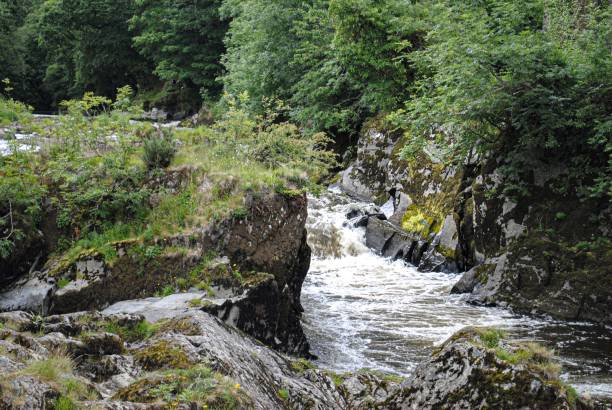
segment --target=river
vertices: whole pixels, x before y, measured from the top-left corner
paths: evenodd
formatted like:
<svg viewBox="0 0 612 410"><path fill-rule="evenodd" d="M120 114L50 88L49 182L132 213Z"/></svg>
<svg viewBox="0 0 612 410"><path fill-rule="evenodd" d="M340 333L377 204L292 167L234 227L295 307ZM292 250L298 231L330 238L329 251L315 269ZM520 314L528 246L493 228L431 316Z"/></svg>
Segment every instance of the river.
<svg viewBox="0 0 612 410"><path fill-rule="evenodd" d="M536 341L554 349L563 367L562 378L571 383L581 393L612 403L612 330L587 323L568 323L517 315L506 309L474 306L466 303L461 295L450 295L450 290L461 274L424 273L401 261L391 261L375 254L365 246L365 229L349 227L345 214L357 203L342 194L328 192L317 198L309 197L309 242L313 250L313 261L302 292L302 301L305 311L303 322L314 354L318 356L317 364L335 371L352 371L362 368L369 368L406 376L438 345L456 331L466 326L492 326L504 330L513 340Z"/></svg>

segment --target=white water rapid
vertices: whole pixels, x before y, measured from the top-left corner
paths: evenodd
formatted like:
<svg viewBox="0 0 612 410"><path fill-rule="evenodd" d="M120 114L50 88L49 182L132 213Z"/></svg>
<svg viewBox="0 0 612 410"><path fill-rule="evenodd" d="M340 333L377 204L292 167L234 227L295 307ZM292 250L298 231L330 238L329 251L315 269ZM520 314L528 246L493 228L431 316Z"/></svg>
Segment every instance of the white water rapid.
<svg viewBox="0 0 612 410"><path fill-rule="evenodd" d="M376 255L365 246L365 229L349 227L345 214L357 203L341 194L329 192L318 198L309 198L309 243L313 250L313 261L302 292L302 303L305 310L304 325L314 353L319 357L318 365L337 371L352 371L362 368L381 370L405 376L410 374L418 363L427 357L435 346L464 326L492 326L503 329L514 339L537 341L555 349L564 368L563 377L570 382L581 392L588 392L595 397L603 397L606 402L612 397L612 330L584 323L563 323L517 315L506 309L474 306L465 303L460 295L449 295L451 288L459 278L460 274L424 273L400 261L393 262Z"/></svg>

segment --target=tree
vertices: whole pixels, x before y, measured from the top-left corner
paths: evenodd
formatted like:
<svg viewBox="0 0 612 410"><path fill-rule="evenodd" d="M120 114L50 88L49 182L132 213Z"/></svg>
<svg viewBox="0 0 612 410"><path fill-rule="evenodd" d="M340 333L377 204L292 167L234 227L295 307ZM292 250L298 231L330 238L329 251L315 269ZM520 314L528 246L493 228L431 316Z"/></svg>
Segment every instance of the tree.
<svg viewBox="0 0 612 410"><path fill-rule="evenodd" d="M117 88L127 84L134 85L147 69L145 62L133 48L128 23L136 8L132 0L46 0L42 6L37 21L40 43L47 52L47 68L44 83L58 101L70 96L81 96L85 90L111 97Z"/></svg>
<svg viewBox="0 0 612 410"><path fill-rule="evenodd" d="M161 79L184 82L187 86L201 89L202 93L212 96L217 96L221 88L217 79L222 73L221 56L225 50L223 39L227 30L227 22L221 20L219 9L221 0L137 0L137 10L130 23L135 35L133 42L137 50L154 64L156 73Z"/></svg>

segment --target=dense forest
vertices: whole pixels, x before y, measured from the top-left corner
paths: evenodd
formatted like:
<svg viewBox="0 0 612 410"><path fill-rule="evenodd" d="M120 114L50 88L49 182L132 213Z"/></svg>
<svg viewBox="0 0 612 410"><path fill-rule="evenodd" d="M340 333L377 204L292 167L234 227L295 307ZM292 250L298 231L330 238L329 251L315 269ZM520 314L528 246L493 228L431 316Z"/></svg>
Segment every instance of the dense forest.
<svg viewBox="0 0 612 410"><path fill-rule="evenodd" d="M195 113L201 106L211 115L222 110L227 96L248 95L248 109L260 114L273 105L282 119L289 119L308 132L326 131L343 151L353 143L365 119L382 113L412 136L406 155L432 142L442 148L448 161L458 161L503 145L509 147L507 175L517 181L514 188L520 193L519 170L535 162L571 154L572 182L586 196L604 197L610 194L610 127L611 73L609 9L607 2L576 0L469 1L465 2L434 0L414 1L392 0L237 1L57 0L1 0L0 5L1 32L0 51L0 76L7 84L5 95L29 104L39 111L55 111L62 100L82 96L87 90L111 98L120 86L131 85L147 108L158 106L183 115Z"/></svg>

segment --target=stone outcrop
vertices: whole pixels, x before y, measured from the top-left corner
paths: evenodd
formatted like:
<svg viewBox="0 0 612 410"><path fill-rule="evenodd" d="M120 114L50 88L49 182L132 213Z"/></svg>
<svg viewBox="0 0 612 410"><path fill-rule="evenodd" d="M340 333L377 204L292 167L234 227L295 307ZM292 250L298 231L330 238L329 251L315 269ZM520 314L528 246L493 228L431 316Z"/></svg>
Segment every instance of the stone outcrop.
<svg viewBox="0 0 612 410"><path fill-rule="evenodd" d="M225 312L219 311L219 315L239 328L280 349L303 355L308 354L308 345L299 322L302 310L300 299L301 287L309 268L310 250L306 242L307 201L305 196L286 196L270 193L245 197L246 214L224 220L201 229L166 237L157 238L147 242L137 239L111 244L116 257L111 260L93 250L83 251L80 255L49 260L42 271L33 273L0 294L0 310L27 310L37 313L61 314L85 310L102 309L117 301L153 296L164 288L195 277L204 280L208 286L217 286L226 290L228 307ZM208 260L211 254L227 258L221 269L212 268ZM266 272L270 276L265 280L249 280L253 272Z"/></svg>
<svg viewBox="0 0 612 410"><path fill-rule="evenodd" d="M179 314L149 306L146 312L160 320L153 324L144 321L143 316L123 313L106 314L87 312L39 317L23 312L0 313L0 373L8 376L0 379L0 408L17 409L54 408L60 399L81 407L111 409L205 408L268 409L286 409L352 410L428 408L587 409L589 405L573 394L570 388L559 381L545 350L532 346L510 345L494 338L497 333L479 328L460 331L445 343L406 381L369 371L338 375L317 368L304 359L296 360L268 348L198 308L192 308Z"/></svg>
<svg viewBox="0 0 612 410"><path fill-rule="evenodd" d="M497 332L492 330L467 328L455 334L436 351L430 359L420 365L409 379L402 383L401 388L382 403L377 408L426 409L472 409L493 408L516 409L585 409L592 408L590 404L580 399L570 387L562 383L558 377L558 369L550 361L549 352L533 345L505 344Z"/></svg>
<svg viewBox="0 0 612 410"><path fill-rule="evenodd" d="M501 147L498 157L475 157L461 166L446 166L440 162L438 153L431 147L424 149L409 162L400 157L407 138L396 131L388 131L383 121L375 120L364 125L355 161L342 175L337 185L349 194L381 205L386 202L393 205L394 213L385 221L375 218L368 218L366 235L368 246L384 256L404 260L424 271L466 271L465 276L452 291L471 294L467 297L472 303L509 306L520 312L549 315L561 319L586 320L611 324L610 249L612 218L612 209L607 201L583 198L570 190L561 191L559 187L567 176L565 170L551 165L544 169L522 170L526 189L519 195L510 196L512 183L503 177L504 155Z"/></svg>

